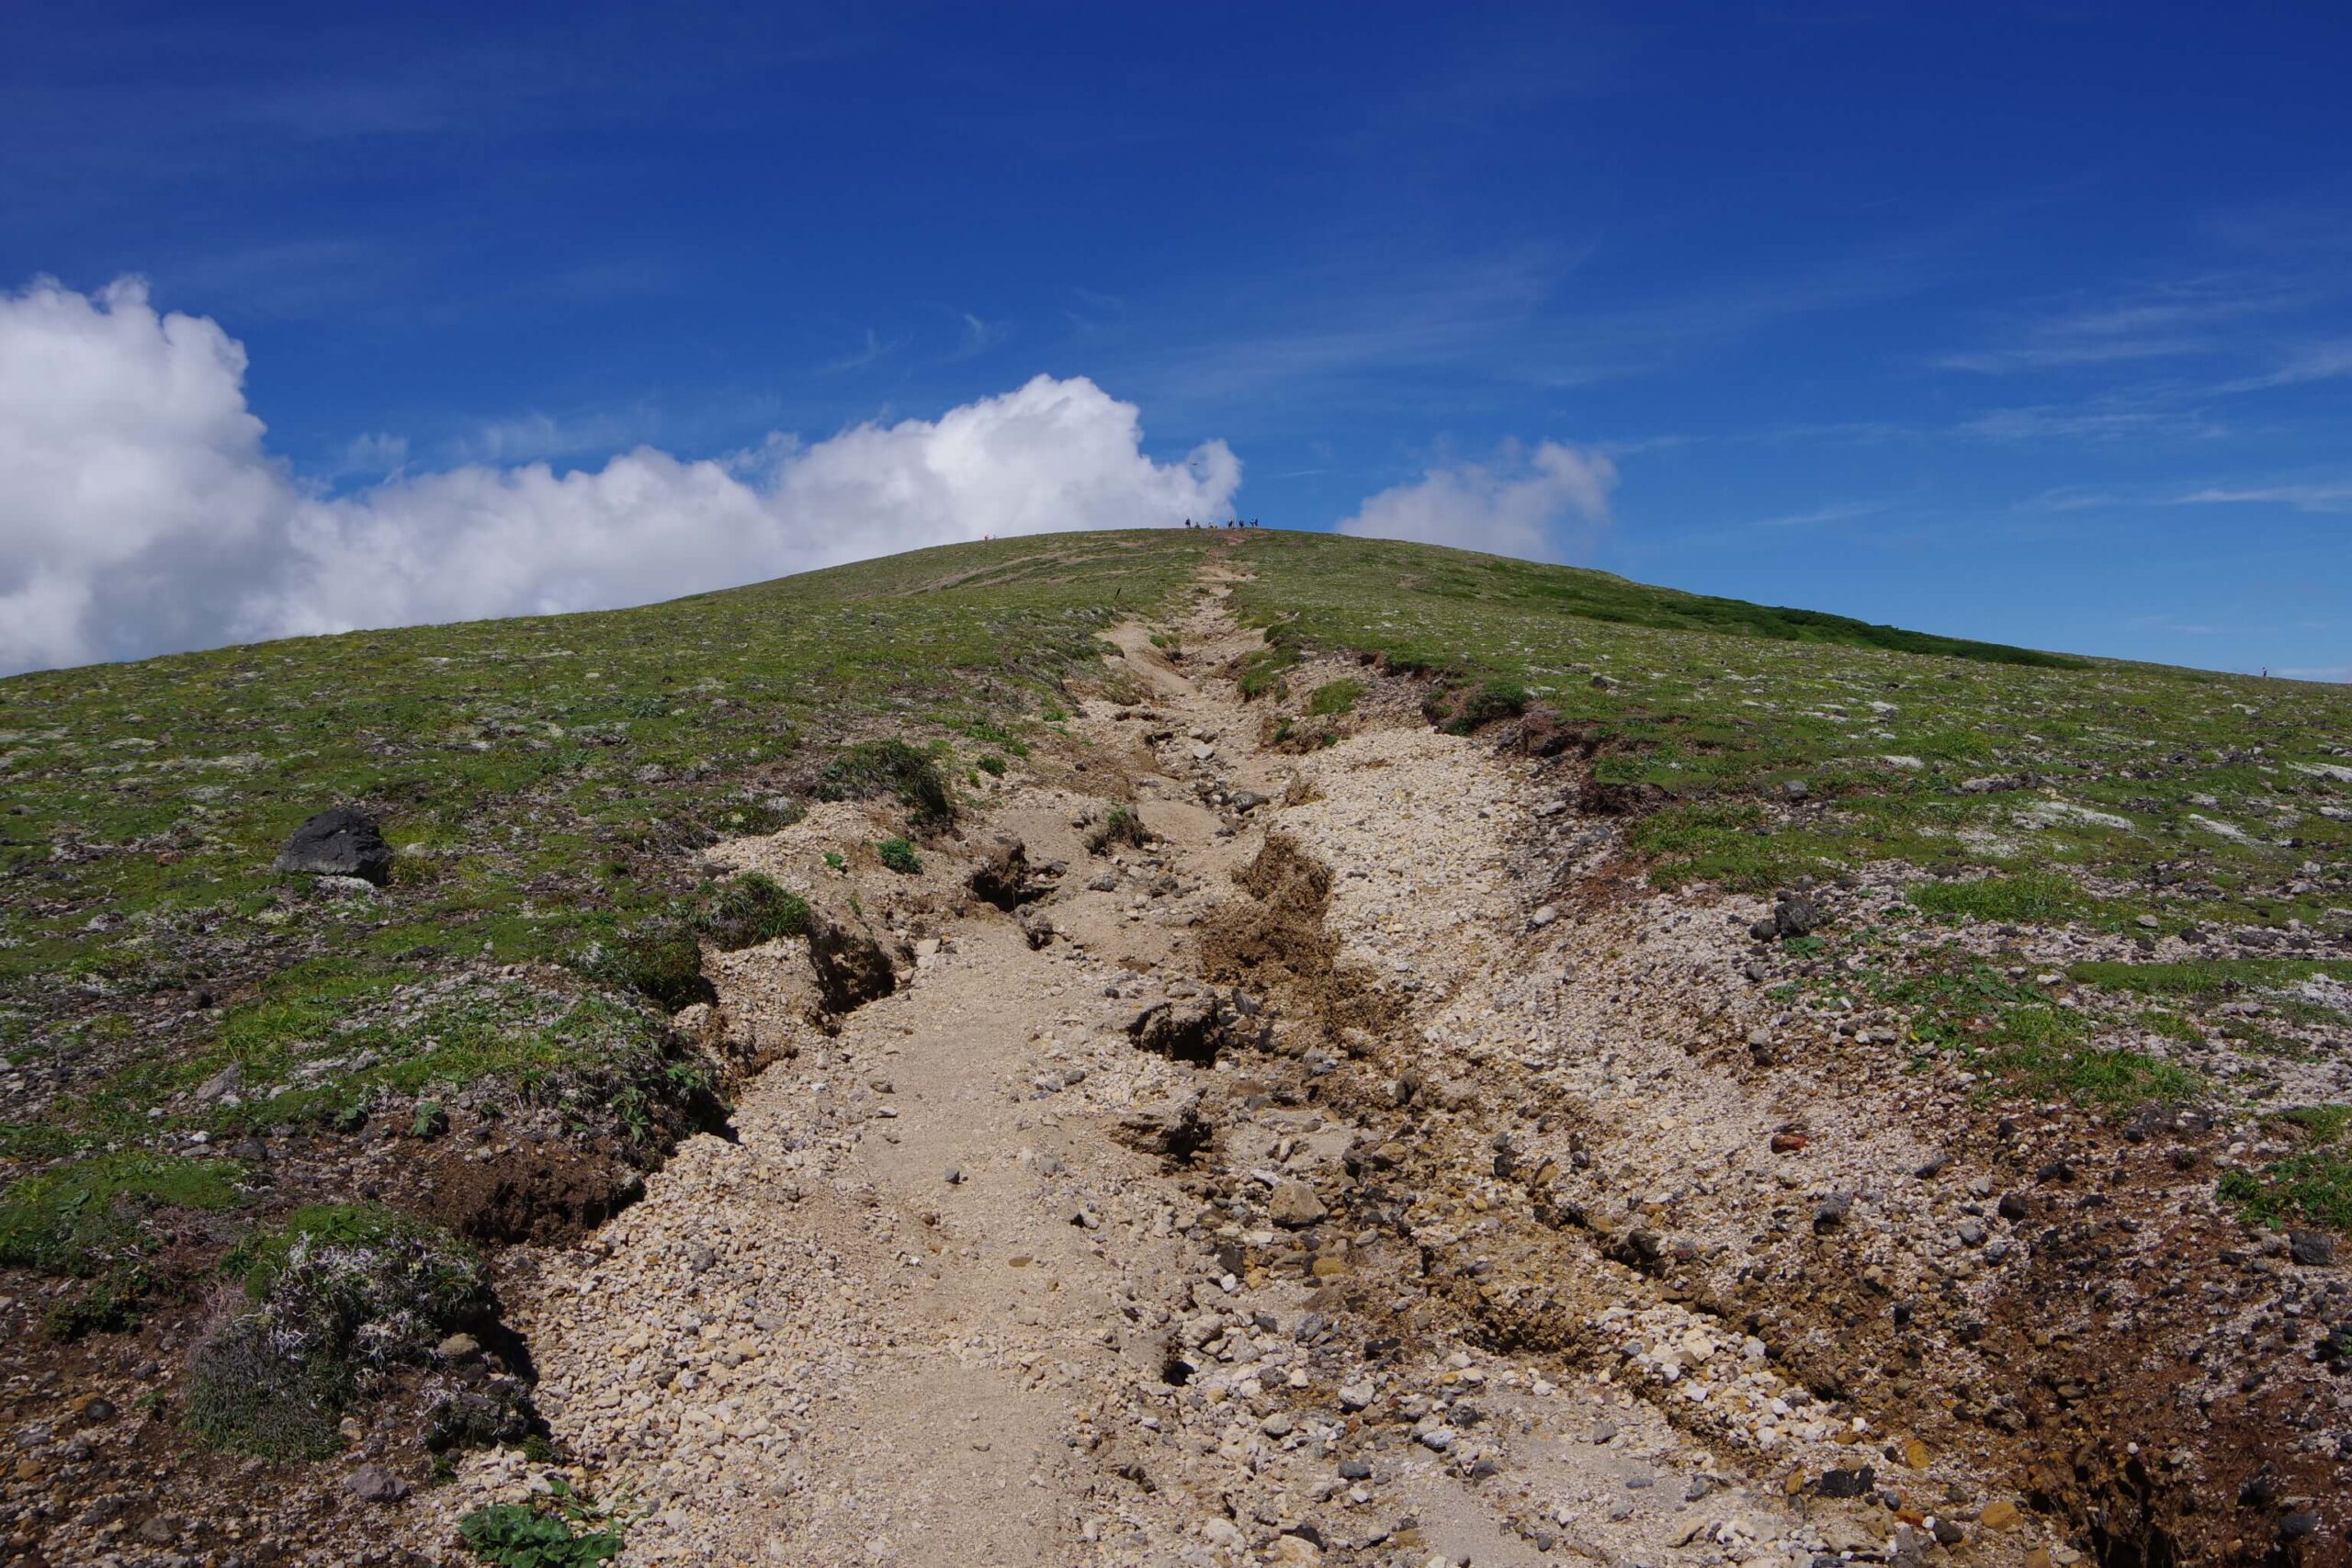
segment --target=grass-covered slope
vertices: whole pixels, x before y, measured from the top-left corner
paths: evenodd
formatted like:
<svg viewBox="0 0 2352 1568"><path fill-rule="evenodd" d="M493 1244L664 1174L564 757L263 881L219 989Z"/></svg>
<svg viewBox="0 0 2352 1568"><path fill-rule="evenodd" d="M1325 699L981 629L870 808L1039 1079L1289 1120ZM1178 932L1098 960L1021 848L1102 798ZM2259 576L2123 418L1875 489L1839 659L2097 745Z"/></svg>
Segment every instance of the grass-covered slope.
<svg viewBox="0 0 2352 1568"><path fill-rule="evenodd" d="M841 746L868 735L903 736L928 748L948 786L1048 722L1060 674L1090 656L1096 629L1188 581L1201 536L1156 533L1036 538L931 551L629 611L351 634L17 677L0 682L0 1158L16 1170L108 1147L220 1145L277 1127L356 1134L370 1116L431 1135L438 1101L470 1092L532 1108L608 1142L645 1141L699 1084L662 1022L695 987L695 936L727 919L726 900L693 886L691 853L718 838L776 825L825 784L868 784ZM341 802L376 813L397 853L391 885L379 897L323 897L308 879L271 874L277 847L305 817Z"/></svg>
<svg viewBox="0 0 2352 1568"><path fill-rule="evenodd" d="M1492 716L1536 703L1594 752L1594 774L1644 814L1636 840L1656 857L1657 879L1757 888L1894 858L1929 871L1992 870L2004 881L1941 897L1985 916L2130 918L2153 910L2165 929L2196 923L2343 925L2351 898L2340 880L2352 841L2352 689L2062 657L1649 588L1599 573L1407 544L1287 534L1247 535L1246 557L1258 574L1237 596L1278 644L1267 675L1295 650L1332 648L1381 652L1391 665L1432 670L1449 690L1432 705L1433 717ZM1808 810L1781 810L1801 784Z"/></svg>
<svg viewBox="0 0 2352 1568"><path fill-rule="evenodd" d="M707 1085L663 1021L697 987L697 941L727 942L747 892L698 885L693 852L718 837L775 826L827 789L895 789L918 831L951 791L980 785L1058 717L1057 678L1090 657L1100 627L1182 592L1215 535L1161 531L1032 538L937 549L636 610L303 639L0 681L0 1179L51 1170L50 1191L105 1189L109 1246L136 1252L141 1214L175 1206L172 1180L137 1190L150 1156L211 1157L257 1136L435 1138L448 1116L522 1113L629 1158L658 1146ZM1237 595L1276 642L1246 683L1264 690L1303 649L1351 649L1430 674L1430 717L1464 729L1534 706L1590 760L1594 803L1627 812L1656 880L1755 889L1894 861L1930 875L1913 895L1923 919L2062 923L2165 934L2212 925L2254 931L2265 948L2214 963L2334 961L2311 938L2344 930L2352 816L2352 691L2040 654L1646 587L1605 575L1413 545L1255 531L1228 538L1255 576ZM398 854L381 896L335 897L268 869L277 846L308 815L343 802L378 814ZM0 1214L16 1261L44 1257L39 1213Z"/></svg>

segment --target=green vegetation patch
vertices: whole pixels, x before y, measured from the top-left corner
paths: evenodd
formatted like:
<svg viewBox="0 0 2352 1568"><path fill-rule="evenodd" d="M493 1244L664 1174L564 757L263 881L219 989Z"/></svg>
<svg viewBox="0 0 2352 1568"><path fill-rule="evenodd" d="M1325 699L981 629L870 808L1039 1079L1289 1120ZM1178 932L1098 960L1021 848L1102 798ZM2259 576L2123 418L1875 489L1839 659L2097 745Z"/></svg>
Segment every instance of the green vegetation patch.
<svg viewBox="0 0 2352 1568"><path fill-rule="evenodd" d="M624 1545L622 1524L610 1510L595 1506L560 1477L554 1477L549 1491L528 1505L495 1505L469 1512L459 1523L460 1540L481 1560L501 1568L578 1568L612 1560Z"/></svg>
<svg viewBox="0 0 2352 1568"><path fill-rule="evenodd" d="M1255 575L1233 589L1238 612L1272 626L1283 650L1379 656L1388 671L1432 675L1429 719L1453 728L1482 723L1478 693L1516 688L1577 737L1604 809L1633 816L1683 811L1653 848L1653 880L1753 888L1795 874L1842 874L1892 860L1941 876L1984 871L2010 881L1928 896L1925 907L1990 919L2113 919L2147 909L2168 924L2343 926L2344 879L2324 870L2352 859L2352 784L2334 774L2352 723L2352 690L2051 654L1649 587L1604 574L1398 542L1264 532L1235 546ZM2150 887L2143 904L2086 896L2062 900L2054 878Z"/></svg>
<svg viewBox="0 0 2352 1568"><path fill-rule="evenodd" d="M451 1109L494 1088L478 1075L515 1070L593 1130L615 1119L564 1085L591 1083L621 1112L675 1098L680 1059L650 1044L661 1020L578 1019L534 1048L525 1005L487 1046L481 1030L399 1017L438 987L510 966L570 967L610 1008L636 1015L706 998L697 945L790 924L789 907L724 892L697 912L697 854L722 837L770 831L794 818L801 784L881 792L930 825L951 807L937 742L967 734L1007 758L1026 753L1022 730L1071 673L1098 668L1096 636L1119 616L1163 605L1187 586L1208 542L1182 530L985 541L628 610L358 632L0 679L0 1050L17 1061L39 1053L63 1079L40 1122L0 1126L0 1182L90 1147L260 1119L259 1103L299 1089L342 1127L390 1094L425 1093ZM343 801L376 815L396 852L390 886L374 896L335 897L268 868L288 832L318 809ZM245 1085L199 1101L197 1087L232 1063L243 1063ZM374 1051L378 1062L309 1081L303 1069Z"/></svg>
<svg viewBox="0 0 2352 1568"><path fill-rule="evenodd" d="M879 841L876 847L878 859L885 867L899 874L918 874L922 870L922 863L914 846L905 838L892 838Z"/></svg>
<svg viewBox="0 0 2352 1568"><path fill-rule="evenodd" d="M2295 1108L2281 1113L2278 1119L2300 1127L2309 1142L2301 1151L2257 1168L2226 1171L2216 1185L2218 1198L2251 1221L2273 1226L2304 1224L2352 1234L2352 1149L2346 1148L2346 1133L2352 1128L2352 1106L2333 1103Z"/></svg>
<svg viewBox="0 0 2352 1568"><path fill-rule="evenodd" d="M2302 1128L2309 1135L2314 1145L2324 1145L2337 1143L2348 1127L2352 1127L2352 1105L2331 1103L2293 1108L2279 1113L2279 1119Z"/></svg>
<svg viewBox="0 0 2352 1568"><path fill-rule="evenodd" d="M2277 987L2320 976L2352 983L2352 963L2268 959L2206 959L2168 963L2082 962L2069 966L2068 976L2079 983L2144 996L2209 998L2230 996L2246 990Z"/></svg>
<svg viewBox="0 0 2352 1568"><path fill-rule="evenodd" d="M653 1010L556 970L523 978L477 970L407 981L353 959L320 959L286 970L223 1015L202 1044L167 1043L136 1056L91 1092L62 1103L65 1116L125 1135L199 1128L225 1136L299 1122L349 1130L388 1107L466 1105L481 1113L545 1111L564 1126L643 1146L680 1122L704 1089L698 1065ZM618 948L631 962L641 962L649 947Z"/></svg>
<svg viewBox="0 0 2352 1568"><path fill-rule="evenodd" d="M1243 657L1237 673L1237 682L1244 699L1254 699L1276 689L1283 675L1301 661L1301 653L1295 643L1288 640L1276 640Z"/></svg>
<svg viewBox="0 0 2352 1568"><path fill-rule="evenodd" d="M806 902L762 873L751 872L711 885L703 890L695 902L695 929L722 952L732 952L785 937L808 935L812 915Z"/></svg>
<svg viewBox="0 0 2352 1568"><path fill-rule="evenodd" d="M2062 1093L2082 1103L2115 1109L2151 1102L2177 1103L2197 1097L2207 1085L2201 1075L2165 1059L2125 1048L2085 1048L2076 1044L2026 1043L2010 1044L1989 1056L1988 1065L2020 1080L2037 1093Z"/></svg>
<svg viewBox="0 0 2352 1568"><path fill-rule="evenodd" d="M1337 716L1351 714L1365 694L1367 688L1362 680L1352 677L1343 677L1319 684L1309 695L1306 710L1310 716Z"/></svg>
<svg viewBox="0 0 2352 1568"><path fill-rule="evenodd" d="M1100 854L1117 847L1142 847L1149 841L1149 834L1138 815L1123 807L1114 807L1087 840L1090 852Z"/></svg>
<svg viewBox="0 0 2352 1568"><path fill-rule="evenodd" d="M1923 954L1916 966L1899 973L1873 972L1871 987L1878 998L1909 1010L1912 1040L1955 1055L2035 1094L2061 1094L2086 1104L2112 1109L2153 1101L2171 1103L2193 1098L2207 1087L2204 1077L2193 1070L2144 1052L2094 1044L2095 1022L2082 1014L2055 1005L2039 987L2011 977L1992 964L1953 948Z"/></svg>
<svg viewBox="0 0 2352 1568"><path fill-rule="evenodd" d="M933 756L898 739L862 741L845 749L820 772L816 786L820 798L838 800L893 796L906 806L919 822L929 826L951 821L956 809L944 775Z"/></svg>
<svg viewBox="0 0 2352 1568"><path fill-rule="evenodd" d="M2056 922L2081 918L2090 912L2090 901L2074 881L2056 873L2024 873L1970 880L1936 881L1913 886L1906 894L1910 903L1929 913L1963 917L1987 922Z"/></svg>
<svg viewBox="0 0 2352 1568"><path fill-rule="evenodd" d="M2352 1232L2352 1159L2341 1150L2329 1149L2297 1155L2254 1170L2234 1170L2224 1173L2216 1186L2219 1198L2252 1221L2273 1225L2300 1222Z"/></svg>
<svg viewBox="0 0 2352 1568"><path fill-rule="evenodd" d="M1487 681L1460 696L1458 707L1453 711L1447 728L1455 734L1469 735L1487 724L1524 714L1532 697L1525 687L1512 681Z"/></svg>
<svg viewBox="0 0 2352 1568"><path fill-rule="evenodd" d="M158 1224L174 1212L220 1212L242 1202L242 1167L223 1159L199 1160L135 1150L110 1153L73 1160L13 1183L0 1198L0 1262L88 1282L53 1303L44 1318L45 1330L56 1339L134 1327L151 1299L184 1293L188 1282L157 1266Z"/></svg>
<svg viewBox="0 0 2352 1568"><path fill-rule="evenodd" d="M242 1167L223 1159L197 1159L136 1151L93 1156L17 1180L0 1198L0 1264L27 1267L55 1275L88 1278L141 1253L149 1246L145 1222L160 1209L219 1212L241 1202Z"/></svg>
<svg viewBox="0 0 2352 1568"><path fill-rule="evenodd" d="M1828 846L1813 834L1772 824L1761 807L1752 803L1707 802L1669 807L1639 818L1628 834L1634 850L1654 860L1652 880L1664 887L1703 882L1736 891L1761 891L1783 886L1804 875L1819 875L1833 868Z"/></svg>

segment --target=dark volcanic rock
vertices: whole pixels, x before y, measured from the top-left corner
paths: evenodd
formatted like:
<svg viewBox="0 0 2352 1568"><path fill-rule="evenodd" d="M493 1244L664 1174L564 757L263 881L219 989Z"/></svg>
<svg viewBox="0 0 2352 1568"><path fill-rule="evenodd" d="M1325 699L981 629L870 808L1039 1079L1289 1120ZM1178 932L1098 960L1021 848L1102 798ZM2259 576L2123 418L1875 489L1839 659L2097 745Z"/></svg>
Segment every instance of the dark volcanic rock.
<svg viewBox="0 0 2352 1568"><path fill-rule="evenodd" d="M1781 894L1777 900L1773 915L1775 933L1783 938L1809 935L1823 923L1823 916L1814 899L1803 891Z"/></svg>
<svg viewBox="0 0 2352 1568"><path fill-rule="evenodd" d="M2290 1254L2295 1263L2312 1267L2327 1267L2335 1262L2335 1246L2334 1237L2326 1233L2313 1230L2300 1230L2290 1233Z"/></svg>
<svg viewBox="0 0 2352 1568"><path fill-rule="evenodd" d="M1861 1496L1872 1489L1875 1478L1874 1470L1869 1466L1857 1469L1832 1469L1826 1472L1815 1483L1815 1490L1818 1495L1830 1498L1849 1498Z"/></svg>
<svg viewBox="0 0 2352 1568"><path fill-rule="evenodd" d="M295 830L273 863L272 870L281 873L357 877L379 886L389 883L392 861L391 852L373 817L351 807L338 807L314 815Z"/></svg>

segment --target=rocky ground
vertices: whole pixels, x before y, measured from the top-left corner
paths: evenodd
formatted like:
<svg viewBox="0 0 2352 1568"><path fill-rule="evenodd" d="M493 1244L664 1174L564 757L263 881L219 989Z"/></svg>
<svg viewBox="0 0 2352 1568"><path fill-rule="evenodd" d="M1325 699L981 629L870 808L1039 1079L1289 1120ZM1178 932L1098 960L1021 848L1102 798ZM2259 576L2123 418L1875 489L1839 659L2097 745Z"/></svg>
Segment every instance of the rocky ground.
<svg viewBox="0 0 2352 1568"><path fill-rule="evenodd" d="M538 1401L571 1471L493 1455L394 1516L420 1553L436 1555L466 1512L565 1475L639 1516L625 1562L2169 1562L2340 1546L2330 1433L2344 1422L2325 1366L2243 1354L2278 1322L2319 1323L2342 1306L2340 1273L2256 1242L2151 1173L2193 1165L2204 1134L2192 1116L2111 1136L2063 1104L1997 1117L1955 1076L1871 1064L1880 1019L1808 1003L1769 903L1651 895L1623 857L1612 821L1579 810L1574 769L1428 730L1403 690L1374 691L1343 739L1297 752L1218 673L1249 649L1214 581L1173 637L1123 632L1122 702L1091 701L1076 724L1082 763L1024 782L975 839L899 875L849 853L878 829L848 805L715 855L859 913L912 960L898 989L820 1029L806 946L788 941L725 959L718 1009L694 1021L765 1069L741 1092L731 1136L692 1139L631 1211L508 1292L540 1372ZM1860 925L1887 892L1863 883L1805 895L1816 918ZM2309 1423L2307 1443L2252 1432L2263 1419ZM2221 1516L2188 1545L2183 1507Z"/></svg>

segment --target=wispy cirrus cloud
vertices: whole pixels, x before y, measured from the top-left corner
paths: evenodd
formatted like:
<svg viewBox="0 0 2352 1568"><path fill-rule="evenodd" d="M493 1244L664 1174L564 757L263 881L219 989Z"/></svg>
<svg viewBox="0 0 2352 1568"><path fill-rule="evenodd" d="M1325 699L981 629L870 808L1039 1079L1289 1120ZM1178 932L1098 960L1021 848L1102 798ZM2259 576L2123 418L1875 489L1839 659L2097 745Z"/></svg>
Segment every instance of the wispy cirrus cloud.
<svg viewBox="0 0 2352 1568"><path fill-rule="evenodd" d="M2243 345L2238 331L2249 320L2294 310L2313 302L2311 291L2234 274L2160 283L2104 300L2076 304L2014 325L2001 344L1938 356L1933 362L1938 367L1989 376L2182 357L2233 351Z"/></svg>
<svg viewBox="0 0 2352 1568"><path fill-rule="evenodd" d="M1832 504L1755 520L1749 526L1763 528L1798 530L1820 527L1882 514L1891 510L1893 503L1883 500L1860 500Z"/></svg>
<svg viewBox="0 0 2352 1568"><path fill-rule="evenodd" d="M2184 505L2220 504L2254 505L2278 505L2307 513L2352 513L2352 479L2328 480L2238 486L2212 486L2175 497L2171 503Z"/></svg>
<svg viewBox="0 0 2352 1568"><path fill-rule="evenodd" d="M950 363L974 358L1001 345L1011 337L1012 326L1010 321L989 321L969 311L960 312L960 333L957 347L947 356Z"/></svg>
<svg viewBox="0 0 2352 1568"><path fill-rule="evenodd" d="M2309 343L2290 349L2279 362L2267 371L2225 382L2218 389L2231 393L2245 393L2337 379L2352 376L2352 337Z"/></svg>
<svg viewBox="0 0 2352 1568"><path fill-rule="evenodd" d="M886 338L870 326L864 330L862 344L849 353L818 367L820 373L834 373L862 368L886 360L906 347L911 339L905 336Z"/></svg>
<svg viewBox="0 0 2352 1568"><path fill-rule="evenodd" d="M2022 513L2062 513L2105 509L2126 503L2122 498L2108 491L2079 485L2056 486L2014 503L2010 510Z"/></svg>

